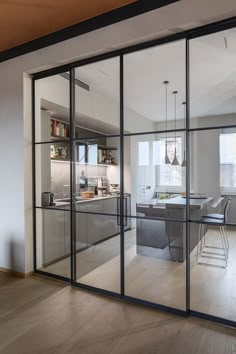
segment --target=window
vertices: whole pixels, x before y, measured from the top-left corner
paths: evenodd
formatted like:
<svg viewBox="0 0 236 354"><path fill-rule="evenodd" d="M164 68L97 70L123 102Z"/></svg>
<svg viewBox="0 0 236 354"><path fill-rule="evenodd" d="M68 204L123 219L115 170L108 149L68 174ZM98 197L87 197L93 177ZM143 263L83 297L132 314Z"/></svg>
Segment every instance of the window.
<svg viewBox="0 0 236 354"><path fill-rule="evenodd" d="M139 142L139 166L149 166L149 142Z"/></svg>
<svg viewBox="0 0 236 354"><path fill-rule="evenodd" d="M223 133L225 134L220 134L220 185L222 189L235 189L236 187L236 133Z"/></svg>
<svg viewBox="0 0 236 354"><path fill-rule="evenodd" d="M159 161L159 172L158 185L161 186L183 187L183 167L181 167L182 162L183 158L182 149L182 138L177 136L176 141L176 152L177 158L180 164L179 166L165 165L165 159L166 139L161 139L158 143L154 142L153 146L154 148L154 152L153 156L154 158L154 162L156 165L158 160L157 157L158 154L160 156ZM175 145L175 138L167 138L167 153L171 162L174 159Z"/></svg>
<svg viewBox="0 0 236 354"><path fill-rule="evenodd" d="M139 152L138 156L139 166L144 166L149 167L149 179L151 179L151 176L154 172L157 186L170 187L178 187L179 190L182 187L184 182L183 173L183 167L181 166L183 159L183 154L182 137L176 137L176 152L177 158L180 164L179 166L165 165L165 145L166 139L164 138L158 139L160 140L139 142L138 145ZM175 144L175 138L173 137L167 139L167 151L170 161L174 160ZM154 166L156 168L153 170Z"/></svg>

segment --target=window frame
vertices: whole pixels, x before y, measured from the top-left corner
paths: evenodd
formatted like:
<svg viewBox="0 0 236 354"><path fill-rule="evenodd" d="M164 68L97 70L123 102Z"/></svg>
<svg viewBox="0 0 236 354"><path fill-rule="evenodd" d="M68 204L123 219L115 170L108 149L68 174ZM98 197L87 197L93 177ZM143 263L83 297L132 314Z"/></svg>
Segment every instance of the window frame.
<svg viewBox="0 0 236 354"><path fill-rule="evenodd" d="M219 133L219 165L220 181L220 185L221 195L236 195L236 186L234 187L225 187L221 185L221 158L220 153L221 143L220 139L222 135L230 135L235 134L236 136L236 128L223 128L225 129L221 129ZM236 167L236 162L235 165Z"/></svg>

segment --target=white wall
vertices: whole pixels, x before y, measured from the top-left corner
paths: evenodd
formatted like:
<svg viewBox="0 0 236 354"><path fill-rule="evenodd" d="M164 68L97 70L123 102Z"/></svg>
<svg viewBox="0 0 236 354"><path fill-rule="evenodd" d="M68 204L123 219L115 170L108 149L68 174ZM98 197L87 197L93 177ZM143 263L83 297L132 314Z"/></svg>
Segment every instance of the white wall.
<svg viewBox="0 0 236 354"><path fill-rule="evenodd" d="M75 110L77 115L95 119L100 122L108 124L119 129L120 123L120 110L119 99L114 99L103 94L91 86L89 92L77 86L76 85L75 96ZM42 79L36 82L36 88L37 104L36 111L40 111L40 101L38 98L46 100L69 110L69 81L58 75ZM129 107L125 105L124 114L124 129L128 132L136 132L136 128L141 131L153 130L154 126L153 122L149 119L136 112ZM116 97L120 97L118 93ZM117 86L117 83L113 84Z"/></svg>
<svg viewBox="0 0 236 354"><path fill-rule="evenodd" d="M23 96L24 103L23 107L24 127L24 216L25 214L24 222L25 230L24 234L25 250L25 266L24 271L28 272L32 269L33 259L33 254L32 252L33 246L32 227L33 229L32 216L32 158L32 123L31 125L32 112L31 101L28 100L28 97L31 97L31 91L32 87L31 83L31 79L29 75L25 73L24 75L23 88Z"/></svg>
<svg viewBox="0 0 236 354"><path fill-rule="evenodd" d="M207 195L215 197L220 197L221 193L220 182L220 172L219 168L220 164L219 143L219 130L208 130L206 131L195 132L191 134L191 165L190 184L191 192L198 193L204 193Z"/></svg>
<svg viewBox="0 0 236 354"><path fill-rule="evenodd" d="M16 270L23 273L25 270L25 236L24 193L24 136L23 113L23 73L11 67L11 74L9 71L0 69L1 74L0 87L0 117L1 127L0 131L1 153L0 195L1 196L0 213L1 217L0 228L0 267Z"/></svg>

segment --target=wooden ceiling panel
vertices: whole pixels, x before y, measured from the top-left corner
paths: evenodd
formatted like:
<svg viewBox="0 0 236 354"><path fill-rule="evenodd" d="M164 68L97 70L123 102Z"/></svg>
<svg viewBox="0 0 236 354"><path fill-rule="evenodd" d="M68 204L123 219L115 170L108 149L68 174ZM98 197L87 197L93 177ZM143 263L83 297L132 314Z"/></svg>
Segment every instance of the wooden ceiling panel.
<svg viewBox="0 0 236 354"><path fill-rule="evenodd" d="M85 20L137 1L138 0L52 0L0 0L0 51L8 49L37 38Z"/></svg>

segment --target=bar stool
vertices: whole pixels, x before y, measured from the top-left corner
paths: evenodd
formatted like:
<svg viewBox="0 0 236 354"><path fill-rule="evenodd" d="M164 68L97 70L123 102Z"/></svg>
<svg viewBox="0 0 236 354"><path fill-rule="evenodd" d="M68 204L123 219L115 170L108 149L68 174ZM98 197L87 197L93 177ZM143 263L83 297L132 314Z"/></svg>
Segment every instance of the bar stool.
<svg viewBox="0 0 236 354"><path fill-rule="evenodd" d="M210 213L201 217L200 221L201 222L199 229L198 243L197 250L197 264L212 266L214 267L227 268L229 245L225 224L227 221L229 205L230 205L231 198L227 198L227 200L224 209L224 214L218 214ZM208 227L208 225L217 226L219 227L221 237L222 247L213 246L209 245L206 245L206 239L205 241L206 234ZM219 261L223 261L226 265L222 266L205 262L199 262L200 257L216 259ZM208 249L219 250L223 251L223 253L209 251L211 250ZM204 233L202 237L203 224L204 226Z"/></svg>

